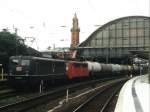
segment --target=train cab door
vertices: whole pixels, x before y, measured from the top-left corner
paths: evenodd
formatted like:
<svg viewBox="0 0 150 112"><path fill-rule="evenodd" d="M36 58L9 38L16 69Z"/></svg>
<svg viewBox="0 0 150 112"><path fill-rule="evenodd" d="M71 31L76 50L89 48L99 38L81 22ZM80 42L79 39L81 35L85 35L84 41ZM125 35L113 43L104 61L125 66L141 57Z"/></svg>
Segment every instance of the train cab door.
<svg viewBox="0 0 150 112"><path fill-rule="evenodd" d="M55 72L55 63L53 61L52 66L52 74L56 73Z"/></svg>
<svg viewBox="0 0 150 112"><path fill-rule="evenodd" d="M39 73L39 62L37 61L35 61L35 75L38 75Z"/></svg>

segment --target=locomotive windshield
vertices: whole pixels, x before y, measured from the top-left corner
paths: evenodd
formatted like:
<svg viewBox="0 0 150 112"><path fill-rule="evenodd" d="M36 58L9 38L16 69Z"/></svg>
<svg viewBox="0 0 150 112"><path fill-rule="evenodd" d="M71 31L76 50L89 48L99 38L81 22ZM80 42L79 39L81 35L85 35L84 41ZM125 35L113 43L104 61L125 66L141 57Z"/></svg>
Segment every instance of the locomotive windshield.
<svg viewBox="0 0 150 112"><path fill-rule="evenodd" d="M12 63L16 65L29 66L30 62L30 60L26 60L22 59L24 60L12 59L11 63Z"/></svg>
<svg viewBox="0 0 150 112"><path fill-rule="evenodd" d="M22 60L21 63L22 66L29 66L30 62L29 60Z"/></svg>
<svg viewBox="0 0 150 112"><path fill-rule="evenodd" d="M12 63L17 64L19 64L19 60L17 59L12 59Z"/></svg>

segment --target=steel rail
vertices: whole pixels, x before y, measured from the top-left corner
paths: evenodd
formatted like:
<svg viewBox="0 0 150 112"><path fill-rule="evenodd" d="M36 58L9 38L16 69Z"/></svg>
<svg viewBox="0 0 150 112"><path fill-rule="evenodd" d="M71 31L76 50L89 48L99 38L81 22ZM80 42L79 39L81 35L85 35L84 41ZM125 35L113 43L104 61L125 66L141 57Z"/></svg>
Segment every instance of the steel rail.
<svg viewBox="0 0 150 112"><path fill-rule="evenodd" d="M33 108L35 106L45 103L47 101L53 100L54 99L65 95L67 89L68 89L72 90L76 88L81 88L88 85L92 85L92 84L100 82L103 83L105 81L111 80L109 79L105 79L103 80L98 80L81 83L76 84L63 87L60 87L60 88L46 93L40 94L37 96L21 101L20 101L6 105L0 107L0 111L3 112L20 112L30 109L28 108Z"/></svg>
<svg viewBox="0 0 150 112"><path fill-rule="evenodd" d="M114 86L115 87L118 82L116 83L112 84L107 84L104 86L97 92L92 96L85 101L79 106L74 110L72 111L75 112L81 112L85 111L84 109L87 109L86 111L87 112L90 111L90 108L89 110L87 108L91 107L90 106L90 103L95 100L98 98L96 97L100 97L103 93L104 95L104 92L108 90L110 88ZM107 100L105 100L105 103L102 107L101 109L100 106L96 106L98 107L98 110L94 110L91 112L104 112L105 109L109 103L109 102L117 91L119 90L117 89L118 90L114 89L116 90L109 96ZM121 82L119 82L119 83L123 83ZM96 105L95 103L94 105Z"/></svg>
<svg viewBox="0 0 150 112"><path fill-rule="evenodd" d="M107 107L112 99L113 99L116 94L121 88L122 87L118 87L111 95L107 100L102 108L99 112L106 112L104 111L108 108Z"/></svg>

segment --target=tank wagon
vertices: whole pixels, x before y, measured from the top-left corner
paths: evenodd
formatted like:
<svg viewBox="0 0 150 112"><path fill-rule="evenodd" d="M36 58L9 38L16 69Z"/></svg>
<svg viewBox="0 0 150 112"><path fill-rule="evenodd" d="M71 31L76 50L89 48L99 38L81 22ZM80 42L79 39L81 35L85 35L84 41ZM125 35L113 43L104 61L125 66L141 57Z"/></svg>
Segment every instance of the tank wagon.
<svg viewBox="0 0 150 112"><path fill-rule="evenodd" d="M116 75L120 76L118 75L122 76L120 75L124 76L122 75L128 75L135 72L135 71L132 70L136 70L131 67L133 66L127 65L112 64L106 64L95 62L89 62L88 60L87 64L88 62L88 69L89 71L91 76L96 76L100 77L111 76L109 77L114 76L118 76Z"/></svg>
<svg viewBox="0 0 150 112"><path fill-rule="evenodd" d="M96 62L85 61L81 62L77 61L68 61L55 59L51 59L39 57L27 56L12 56L11 58L10 56L9 66L9 70L8 79L13 82L20 82L22 83L27 82L32 83L34 82L39 83L39 81L44 80L48 81L63 80L72 80L78 78L82 78L89 77L87 78L96 77L100 77L102 78L116 76L123 76L136 72L137 74L138 69L136 65L136 68L133 68L133 66L126 65L112 64L104 64Z"/></svg>

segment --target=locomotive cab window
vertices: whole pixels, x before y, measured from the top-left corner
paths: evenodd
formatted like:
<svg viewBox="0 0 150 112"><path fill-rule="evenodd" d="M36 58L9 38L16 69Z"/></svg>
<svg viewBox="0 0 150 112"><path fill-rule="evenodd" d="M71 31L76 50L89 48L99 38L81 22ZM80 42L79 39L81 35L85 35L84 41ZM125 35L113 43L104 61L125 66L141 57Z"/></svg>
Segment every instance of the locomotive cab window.
<svg viewBox="0 0 150 112"><path fill-rule="evenodd" d="M15 59L12 59L12 63L17 64L19 64L19 60Z"/></svg>
<svg viewBox="0 0 150 112"><path fill-rule="evenodd" d="M22 66L29 66L30 62L29 60L22 60L21 63Z"/></svg>
<svg viewBox="0 0 150 112"><path fill-rule="evenodd" d="M79 63L74 63L75 68L76 67L80 67L82 65Z"/></svg>
<svg viewBox="0 0 150 112"><path fill-rule="evenodd" d="M85 67L87 67L87 64L84 63L82 66Z"/></svg>

